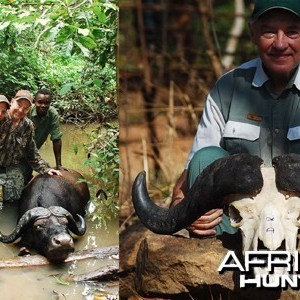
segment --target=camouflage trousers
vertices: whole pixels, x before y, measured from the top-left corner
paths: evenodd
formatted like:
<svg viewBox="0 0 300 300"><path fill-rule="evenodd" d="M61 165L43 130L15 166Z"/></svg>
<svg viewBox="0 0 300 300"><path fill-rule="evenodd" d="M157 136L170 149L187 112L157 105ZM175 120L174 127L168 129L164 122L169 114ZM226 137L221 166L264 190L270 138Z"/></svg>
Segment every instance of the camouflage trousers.
<svg viewBox="0 0 300 300"><path fill-rule="evenodd" d="M1 198L5 201L12 201L19 200L21 195L22 190L24 186L24 180L23 173L21 168L16 166L9 166L11 167L6 167L4 172L0 172L0 186L2 186L2 193L0 193L0 198Z"/></svg>

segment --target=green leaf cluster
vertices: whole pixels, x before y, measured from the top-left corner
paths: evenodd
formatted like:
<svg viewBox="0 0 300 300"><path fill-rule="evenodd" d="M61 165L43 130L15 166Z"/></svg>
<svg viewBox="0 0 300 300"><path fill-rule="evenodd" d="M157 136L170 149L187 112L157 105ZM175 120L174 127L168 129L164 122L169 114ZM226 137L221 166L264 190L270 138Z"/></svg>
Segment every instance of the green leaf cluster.
<svg viewBox="0 0 300 300"><path fill-rule="evenodd" d="M116 54L117 44L116 40L118 20L118 9L117 2L113 0L33 0L29 1L17 0L0 0L0 71L1 77L0 84L1 94L5 94L8 98L12 98L18 89L27 89L34 92L43 87L49 88L53 94L52 104L57 108L63 120L70 121L83 126L90 122L105 122L114 123L117 118ZM90 137L90 142L85 146L90 156L85 165L90 168L97 185L107 193L108 201L95 201L97 206L94 217L100 220L116 216L118 208L118 179L119 155L117 145L117 138L118 128L114 125L99 128Z"/></svg>
<svg viewBox="0 0 300 300"><path fill-rule="evenodd" d="M93 215L93 219L97 221L100 225L105 225L107 220L109 220L113 217L117 217L119 209L118 191L119 181L119 160L118 137L118 123L107 123L103 126L98 128L91 133L89 137L91 141L84 147L88 153L88 158L84 165L90 167L93 173L93 177L97 179L97 191L98 197L93 202L95 209Z"/></svg>
<svg viewBox="0 0 300 300"><path fill-rule="evenodd" d="M2 90L1 93L11 96L20 88L25 88L34 91L42 87L49 87L55 95L55 105L66 119L74 114L73 109L82 111L79 115L74 117L105 121L117 117L116 108L117 97L116 92L116 66L115 55L118 18L118 8L115 1L87 0L63 0L59 1L45 0L22 1L18 0L10 1L0 0L0 40L1 52L0 69L2 76L0 86Z"/></svg>

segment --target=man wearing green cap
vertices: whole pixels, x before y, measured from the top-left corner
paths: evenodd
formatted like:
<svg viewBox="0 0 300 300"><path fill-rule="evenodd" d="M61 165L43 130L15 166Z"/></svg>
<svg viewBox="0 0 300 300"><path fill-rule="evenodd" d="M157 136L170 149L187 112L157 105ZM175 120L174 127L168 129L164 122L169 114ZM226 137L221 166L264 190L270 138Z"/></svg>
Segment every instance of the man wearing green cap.
<svg viewBox="0 0 300 300"><path fill-rule="evenodd" d="M285 153L300 153L300 72L299 68L300 54L300 0L259 0L255 2L253 13L249 25L252 41L256 45L259 57L243 64L222 76L216 83L207 98L205 108L194 141L193 145L188 157L185 169L174 187L172 205L178 204L184 196L185 191L191 186L200 172L208 165L218 158L237 153L247 153L260 156L264 161L265 165L271 165L272 158ZM230 226L229 218L224 215L222 209L215 209L208 212L192 224L188 229L193 236L221 235L225 232L232 234L237 231Z"/></svg>

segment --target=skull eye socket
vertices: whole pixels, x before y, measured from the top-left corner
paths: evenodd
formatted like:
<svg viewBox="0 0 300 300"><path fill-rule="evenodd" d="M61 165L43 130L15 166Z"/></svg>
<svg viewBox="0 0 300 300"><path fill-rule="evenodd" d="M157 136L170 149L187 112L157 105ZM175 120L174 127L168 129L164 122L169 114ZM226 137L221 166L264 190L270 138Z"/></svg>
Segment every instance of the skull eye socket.
<svg viewBox="0 0 300 300"><path fill-rule="evenodd" d="M242 220L242 218L238 209L237 209L232 205L230 205L229 208L229 215L232 222L236 223L240 223Z"/></svg>

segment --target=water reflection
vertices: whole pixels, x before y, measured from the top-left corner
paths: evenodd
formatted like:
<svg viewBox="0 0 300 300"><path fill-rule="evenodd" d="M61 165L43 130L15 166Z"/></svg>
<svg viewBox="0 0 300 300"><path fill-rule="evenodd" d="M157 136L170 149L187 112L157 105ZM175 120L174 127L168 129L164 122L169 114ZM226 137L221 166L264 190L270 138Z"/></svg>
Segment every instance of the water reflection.
<svg viewBox="0 0 300 300"><path fill-rule="evenodd" d="M0 269L0 288L1 292L0 299L9 300L22 299L26 300L49 299L72 299L77 300L101 299L117 299L118 287L117 283L112 283L108 284L103 282L91 283L72 283L68 281L70 275L77 275L93 271L101 267L109 265L118 265L118 260L113 257L105 259L91 259L65 264L62 266L47 266ZM88 171L82 166L86 156L81 145L87 140L86 134L73 126L69 125L63 125L63 146L62 161L64 166L75 169L88 177ZM75 250L118 245L118 220L113 220L108 224L106 229L100 228L88 219L87 226L87 231L85 235L75 241ZM0 230L5 234L11 233L15 226L17 218L16 207L6 202L2 208L2 202L0 202ZM6 244L0 243L0 259L10 259L17 256L19 249L19 244ZM41 156L53 165L54 161L51 142L47 142L41 149ZM73 148L73 144L78 144L78 153L75 155ZM91 128L85 130L89 132Z"/></svg>

